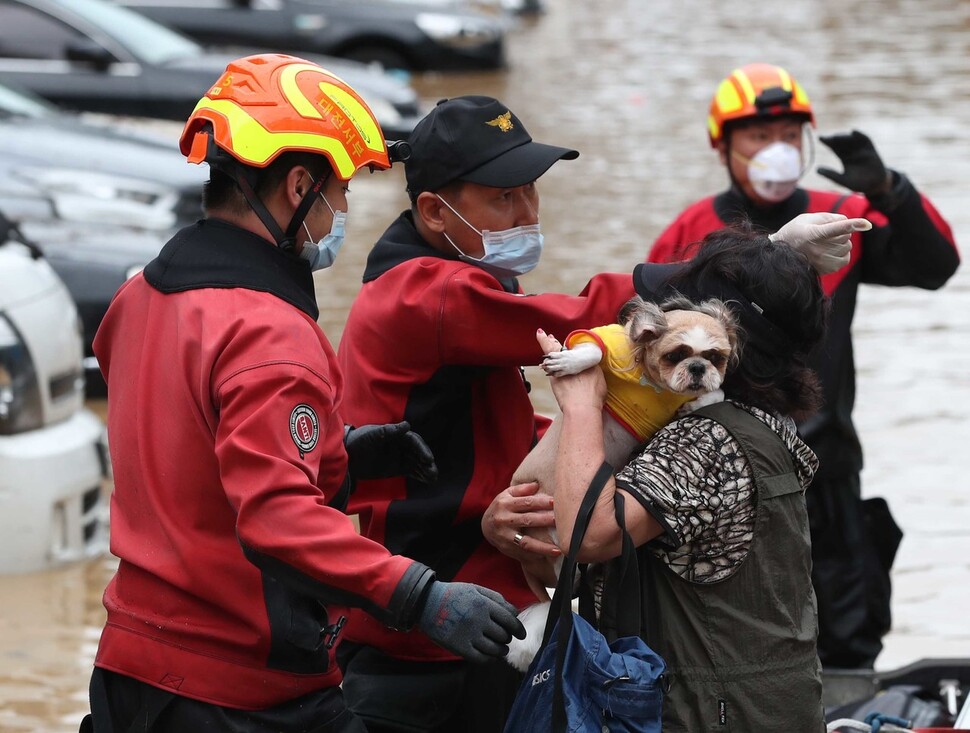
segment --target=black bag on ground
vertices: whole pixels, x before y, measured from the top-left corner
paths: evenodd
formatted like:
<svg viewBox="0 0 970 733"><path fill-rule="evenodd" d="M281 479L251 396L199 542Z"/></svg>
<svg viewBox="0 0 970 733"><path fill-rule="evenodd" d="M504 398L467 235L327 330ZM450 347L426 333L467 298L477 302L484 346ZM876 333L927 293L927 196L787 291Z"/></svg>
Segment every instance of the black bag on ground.
<svg viewBox="0 0 970 733"><path fill-rule="evenodd" d="M895 685L889 687L870 698L827 709L825 715L826 723L841 719L848 719L862 721L871 713L878 713L909 720L912 728L927 727L952 726L953 720L941 701L933 699L925 694L925 690L916 685Z"/></svg>

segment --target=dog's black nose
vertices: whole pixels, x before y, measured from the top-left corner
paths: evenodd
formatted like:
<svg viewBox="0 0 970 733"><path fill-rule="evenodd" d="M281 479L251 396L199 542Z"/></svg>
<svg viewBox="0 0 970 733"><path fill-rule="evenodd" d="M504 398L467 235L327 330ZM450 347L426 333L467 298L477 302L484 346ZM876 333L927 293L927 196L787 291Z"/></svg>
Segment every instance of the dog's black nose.
<svg viewBox="0 0 970 733"><path fill-rule="evenodd" d="M704 363L699 361L694 361L689 364L687 368L689 374L693 376L702 376L706 371L706 367Z"/></svg>

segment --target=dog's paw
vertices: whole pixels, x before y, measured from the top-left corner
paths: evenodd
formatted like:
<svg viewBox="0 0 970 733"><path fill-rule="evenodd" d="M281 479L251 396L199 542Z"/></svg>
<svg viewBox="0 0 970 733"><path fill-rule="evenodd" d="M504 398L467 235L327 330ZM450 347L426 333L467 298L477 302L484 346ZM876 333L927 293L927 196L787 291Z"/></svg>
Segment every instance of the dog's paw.
<svg viewBox="0 0 970 733"><path fill-rule="evenodd" d="M559 352L552 352L546 355L541 362L541 366L544 372L550 376L561 376L565 374L569 374L569 357L570 351L561 351Z"/></svg>
<svg viewBox="0 0 970 733"><path fill-rule="evenodd" d="M521 640L513 637L509 645L509 652L506 658L508 664L519 671L526 672L540 647L551 603L546 601L528 606L517 616L527 631L525 639Z"/></svg>
<svg viewBox="0 0 970 733"><path fill-rule="evenodd" d="M542 368L547 375L552 376L575 375L599 363L602 357L602 352L596 345L588 343L582 343L573 348L547 354L541 363Z"/></svg>

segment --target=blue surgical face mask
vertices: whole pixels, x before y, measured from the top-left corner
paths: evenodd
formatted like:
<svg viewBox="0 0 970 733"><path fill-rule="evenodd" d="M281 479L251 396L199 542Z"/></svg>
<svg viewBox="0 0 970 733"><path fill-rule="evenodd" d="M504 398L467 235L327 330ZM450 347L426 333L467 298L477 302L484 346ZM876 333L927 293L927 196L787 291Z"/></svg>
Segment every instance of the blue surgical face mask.
<svg viewBox="0 0 970 733"><path fill-rule="evenodd" d="M497 277L514 277L528 273L536 267L540 258L544 240L538 224L521 226L499 231L479 230L472 225L446 201L438 195L439 200L474 231L481 236L485 254L480 258L471 257L460 250L445 232L444 236L457 252L460 260L479 266Z"/></svg>
<svg viewBox="0 0 970 733"><path fill-rule="evenodd" d="M330 232L315 243L304 220L303 225L309 240L304 242L299 258L309 261L312 272L330 267L334 262L338 253L344 242L347 212L334 211L321 192L321 196L332 215L332 223Z"/></svg>

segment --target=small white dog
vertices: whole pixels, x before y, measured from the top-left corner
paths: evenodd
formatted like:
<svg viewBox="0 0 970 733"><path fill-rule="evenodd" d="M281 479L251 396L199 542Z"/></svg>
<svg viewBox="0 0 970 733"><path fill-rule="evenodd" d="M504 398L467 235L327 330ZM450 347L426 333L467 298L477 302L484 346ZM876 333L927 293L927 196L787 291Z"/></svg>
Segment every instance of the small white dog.
<svg viewBox="0 0 970 733"><path fill-rule="evenodd" d="M624 305L615 324L569 334L562 351L546 355L542 367L551 376L574 374L599 364L607 380L607 398L604 407L604 444L607 462L617 468L626 464L632 452L675 416L723 400L722 384L727 367L737 358L737 326L734 316L724 303L715 299L696 304L684 298L673 298L659 305L636 297ZM534 561L522 564L526 578L540 602L523 610L519 616L529 633L524 641L513 639L507 661L524 672L539 648L548 612L548 588L555 586L561 561L537 556ZM554 495L554 472L562 419L558 416L515 472L512 484L539 482L541 492ZM522 528L521 533L556 543L555 532Z"/></svg>

